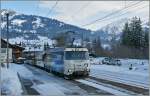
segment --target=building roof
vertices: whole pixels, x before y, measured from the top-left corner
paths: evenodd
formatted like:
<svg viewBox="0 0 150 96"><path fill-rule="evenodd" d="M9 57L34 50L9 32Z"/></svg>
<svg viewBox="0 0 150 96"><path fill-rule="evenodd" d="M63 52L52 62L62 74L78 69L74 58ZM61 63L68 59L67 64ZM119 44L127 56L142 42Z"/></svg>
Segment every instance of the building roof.
<svg viewBox="0 0 150 96"><path fill-rule="evenodd" d="M9 48L17 48L21 50L24 50L24 48L20 46L16 45L15 45L8 43L9 44ZM5 40L1 38L1 48L6 48L7 46L7 41L5 41Z"/></svg>
<svg viewBox="0 0 150 96"><path fill-rule="evenodd" d="M22 50L26 49L22 47L17 45L12 45L13 48L17 48L21 50Z"/></svg>
<svg viewBox="0 0 150 96"><path fill-rule="evenodd" d="M3 39L1 39L1 48L6 48L7 47L7 42ZM9 44L9 48L13 46L9 43L8 44Z"/></svg>

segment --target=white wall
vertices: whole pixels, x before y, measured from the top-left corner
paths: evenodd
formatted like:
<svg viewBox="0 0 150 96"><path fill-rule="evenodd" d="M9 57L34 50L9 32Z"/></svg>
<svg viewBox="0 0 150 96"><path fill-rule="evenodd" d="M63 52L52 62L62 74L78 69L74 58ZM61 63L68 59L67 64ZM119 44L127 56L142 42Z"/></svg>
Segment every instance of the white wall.
<svg viewBox="0 0 150 96"><path fill-rule="evenodd" d="M7 48L1 48L0 53L0 63L6 63L7 57ZM9 51L9 62L12 62L12 49L10 47L8 51Z"/></svg>

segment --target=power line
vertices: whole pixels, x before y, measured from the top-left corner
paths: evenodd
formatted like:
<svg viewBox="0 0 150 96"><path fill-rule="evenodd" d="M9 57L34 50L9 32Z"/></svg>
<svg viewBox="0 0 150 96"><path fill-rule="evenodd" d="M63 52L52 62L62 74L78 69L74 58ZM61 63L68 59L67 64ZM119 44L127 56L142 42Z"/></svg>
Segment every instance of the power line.
<svg viewBox="0 0 150 96"><path fill-rule="evenodd" d="M39 13L39 11L38 13L39 9L38 11L39 7L40 0L38 0L37 3L36 11L37 13L37 17Z"/></svg>
<svg viewBox="0 0 150 96"><path fill-rule="evenodd" d="M137 8L135 7L139 7L139 5L135 4L137 5L131 6L130 8L126 8L125 11L129 11L129 9L133 8L131 7ZM118 14L113 14L116 15Z"/></svg>
<svg viewBox="0 0 150 96"><path fill-rule="evenodd" d="M117 16L107 19L102 20L100 21L104 21L112 19L119 17L123 15L127 15L126 14L131 12L125 12L125 13L117 15ZM147 6L147 4L146 6L140 7L139 11L140 10L144 8L149 6ZM136 7L138 7L137 5Z"/></svg>
<svg viewBox="0 0 150 96"><path fill-rule="evenodd" d="M139 1L139 2L133 4L121 9L106 15L103 17L93 21L87 24L81 26L85 26L90 25L98 21L100 21L106 18L108 18L108 17L120 12L124 10L125 9L129 8L142 2L143 1Z"/></svg>
<svg viewBox="0 0 150 96"><path fill-rule="evenodd" d="M113 17L116 18L118 17L126 14L130 12L126 12L126 13L118 15L119 16ZM142 7L140 8L142 9L146 7L149 7L147 5ZM142 23L142 25L148 21L144 20ZM113 22L108 24L107 25L113 24ZM108 20L110 19L105 19ZM140 10L140 9L139 8L139 10ZM111 19L112 19L112 18L111 17ZM148 18L147 17L147 19L148 19ZM103 21L104 21L104 20L103 19Z"/></svg>
<svg viewBox="0 0 150 96"><path fill-rule="evenodd" d="M80 8L76 13L75 11L75 15L71 15L72 18L75 19L76 14L80 13L82 11L88 6L90 5L88 4L92 3L90 1L88 2L81 7Z"/></svg>
<svg viewBox="0 0 150 96"><path fill-rule="evenodd" d="M57 5L58 4L58 0L57 0L53 6L51 8L46 16L50 16L49 15L54 9Z"/></svg>

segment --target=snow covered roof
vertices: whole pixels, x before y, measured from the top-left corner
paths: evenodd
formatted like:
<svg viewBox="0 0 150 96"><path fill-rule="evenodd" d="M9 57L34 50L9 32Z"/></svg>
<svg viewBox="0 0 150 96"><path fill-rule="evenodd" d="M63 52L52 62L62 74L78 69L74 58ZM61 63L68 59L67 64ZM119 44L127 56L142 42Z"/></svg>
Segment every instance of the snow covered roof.
<svg viewBox="0 0 150 96"><path fill-rule="evenodd" d="M13 48L17 48L21 50L24 50L24 48L18 45L13 44L9 43L9 47ZM5 48L7 43L8 42L3 39L1 39L1 42L2 48Z"/></svg>

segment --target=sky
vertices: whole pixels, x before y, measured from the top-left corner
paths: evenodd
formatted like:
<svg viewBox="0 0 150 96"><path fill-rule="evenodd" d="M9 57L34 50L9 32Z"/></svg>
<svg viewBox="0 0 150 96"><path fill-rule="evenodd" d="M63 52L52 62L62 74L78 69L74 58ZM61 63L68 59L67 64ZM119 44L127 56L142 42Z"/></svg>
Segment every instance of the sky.
<svg viewBox="0 0 150 96"><path fill-rule="evenodd" d="M108 24L124 18L133 18L131 17L136 16L140 17L143 22L148 21L149 17L149 1L104 1L34 1L19 1L13 0L15 1L1 1L1 8L4 9L8 9L13 10L19 13L30 15L37 15L46 17L51 18L53 18L66 23L69 24L75 25L84 28L89 29L94 31L99 29L102 27L107 25Z"/></svg>

